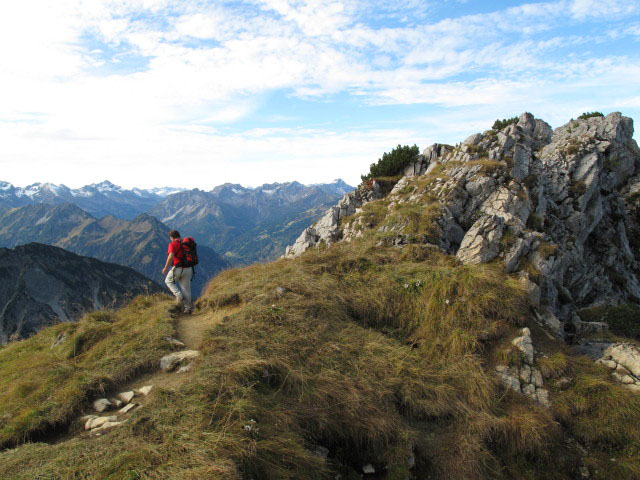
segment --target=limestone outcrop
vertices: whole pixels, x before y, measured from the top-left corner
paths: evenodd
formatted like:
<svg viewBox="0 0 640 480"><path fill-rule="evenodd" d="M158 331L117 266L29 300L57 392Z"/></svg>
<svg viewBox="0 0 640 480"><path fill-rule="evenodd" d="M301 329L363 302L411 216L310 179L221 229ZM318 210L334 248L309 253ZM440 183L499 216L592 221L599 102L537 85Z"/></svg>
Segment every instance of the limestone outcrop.
<svg viewBox="0 0 640 480"><path fill-rule="evenodd" d="M306 250L323 242L328 245L336 242L342 239L342 231L340 227L340 219L353 215L360 208L366 203L383 197L384 195L380 186L375 180L368 185L364 185L355 190L344 195L337 205L328 209L319 221L304 230L293 245L287 247L285 252L284 257L291 258L297 257Z"/></svg>
<svg viewBox="0 0 640 480"><path fill-rule="evenodd" d="M425 149L415 163L404 169L404 176L386 196L364 185L342 199L339 205L329 210L321 221L305 230L296 243L287 249L287 256L292 257L321 242L331 243L360 236L365 228L373 228L389 244L400 248L409 243L427 243L456 256L464 265L500 261L509 273L517 272L530 293L531 302L538 309L537 316L560 337L598 328L580 321L575 312L590 305L640 301L639 263L636 254L640 240L640 150L633 138L633 121L619 113L574 120L554 130L545 122L525 112L517 121L498 131L490 130L473 135L457 146L435 144ZM435 210L434 233L417 235L409 222L370 222L358 213L364 204L384 196L390 215L400 207Z"/></svg>
<svg viewBox="0 0 640 480"><path fill-rule="evenodd" d="M531 331L527 328L522 328L520 335L512 340L512 345L521 352L523 359L522 365L516 366L499 365L494 368L496 372L505 387L517 392L525 395L537 402L546 407L550 407L549 391L544 388L544 381L542 373L534 365L534 349L531 337Z"/></svg>

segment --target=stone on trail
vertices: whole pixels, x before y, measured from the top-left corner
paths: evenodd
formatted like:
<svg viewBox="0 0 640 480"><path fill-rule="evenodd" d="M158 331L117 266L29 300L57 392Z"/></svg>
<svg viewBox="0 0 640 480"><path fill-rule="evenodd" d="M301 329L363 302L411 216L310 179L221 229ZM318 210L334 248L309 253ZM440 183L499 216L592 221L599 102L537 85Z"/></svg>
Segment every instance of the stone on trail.
<svg viewBox="0 0 640 480"><path fill-rule="evenodd" d="M112 406L111 402L107 399L106 398L102 398L93 402L93 407L96 412L100 413L105 411L111 407Z"/></svg>
<svg viewBox="0 0 640 480"><path fill-rule="evenodd" d="M368 464L364 466L363 467L362 469L364 474L373 474L375 473L375 469L372 464Z"/></svg>
<svg viewBox="0 0 640 480"><path fill-rule="evenodd" d="M134 398L135 394L133 391L128 391L126 392L122 392L115 396L125 404L127 404Z"/></svg>
<svg viewBox="0 0 640 480"><path fill-rule="evenodd" d="M114 408L118 408L122 407L123 403L122 401L116 398L111 398L107 399L109 400Z"/></svg>
<svg viewBox="0 0 640 480"><path fill-rule="evenodd" d="M153 385L146 385L137 390L138 394L144 395L145 396L149 395L149 394L153 388Z"/></svg>
<svg viewBox="0 0 640 480"><path fill-rule="evenodd" d="M129 403L118 411L119 414L125 414L137 406L137 404L133 403Z"/></svg>
<svg viewBox="0 0 640 480"><path fill-rule="evenodd" d="M186 345L182 342L172 337L168 336L164 337L164 339L169 343L173 345L177 346L181 348L185 347Z"/></svg>
<svg viewBox="0 0 640 480"><path fill-rule="evenodd" d="M100 426L93 429L91 430L95 431L104 430L112 427L117 426L123 423L123 421L108 421L106 422Z"/></svg>
<svg viewBox="0 0 640 480"><path fill-rule="evenodd" d="M115 422L118 418L115 416L108 416L104 417L96 417L88 420L85 424L85 430L92 430L97 428L103 425L108 422Z"/></svg>
<svg viewBox="0 0 640 480"><path fill-rule="evenodd" d="M196 358L199 354L199 352L195 350L184 350L186 351L175 352L167 355L163 357L160 361L160 366L161 370L166 371L170 371L174 369L179 363L187 359Z"/></svg>

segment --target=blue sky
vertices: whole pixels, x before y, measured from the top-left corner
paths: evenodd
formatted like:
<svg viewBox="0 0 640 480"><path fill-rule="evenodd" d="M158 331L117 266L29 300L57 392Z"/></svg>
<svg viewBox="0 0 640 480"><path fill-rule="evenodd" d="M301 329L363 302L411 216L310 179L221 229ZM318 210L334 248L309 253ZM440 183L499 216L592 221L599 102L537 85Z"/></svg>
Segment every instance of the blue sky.
<svg viewBox="0 0 640 480"><path fill-rule="evenodd" d="M37 181L59 183L74 187L107 179L126 187L182 186L208 189L224 181L252 185L276 181L324 182L340 177L355 185L370 163L398 144L418 144L422 149L434 142L458 143L472 133L488 129L496 118L510 117L528 111L557 127L586 111L619 112L640 120L640 0L569 0L542 2L450 0L444 1L340 1L254 0L250 1L64 0L53 2L25 0L0 4L0 178L21 186Z"/></svg>

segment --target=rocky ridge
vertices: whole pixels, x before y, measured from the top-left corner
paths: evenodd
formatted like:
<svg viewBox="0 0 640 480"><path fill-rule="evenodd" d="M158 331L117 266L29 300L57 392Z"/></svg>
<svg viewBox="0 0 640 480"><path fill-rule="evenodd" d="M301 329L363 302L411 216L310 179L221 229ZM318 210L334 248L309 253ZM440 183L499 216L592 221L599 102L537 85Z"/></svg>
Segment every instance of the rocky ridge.
<svg viewBox="0 0 640 480"><path fill-rule="evenodd" d="M638 219L640 196L640 150L633 138L633 121L619 113L576 120L554 130L545 122L525 112L518 120L499 131L490 130L473 135L457 146L435 144L425 149L416 162L405 169L401 178L387 196L373 182L361 185L355 192L347 194L315 224L305 230L293 245L287 248L285 256L293 257L322 242L351 241L368 229L376 231L383 242L401 247L413 243L428 244L455 255L464 265L500 261L508 273L516 273L527 287L538 318L562 337L604 329L603 325L581 321L577 311L599 303L640 302L639 264L635 251L640 242ZM394 212L413 207L422 216L429 209L431 223L428 231L416 231L408 220L389 222ZM382 198L387 211L377 217L367 212L366 203Z"/></svg>

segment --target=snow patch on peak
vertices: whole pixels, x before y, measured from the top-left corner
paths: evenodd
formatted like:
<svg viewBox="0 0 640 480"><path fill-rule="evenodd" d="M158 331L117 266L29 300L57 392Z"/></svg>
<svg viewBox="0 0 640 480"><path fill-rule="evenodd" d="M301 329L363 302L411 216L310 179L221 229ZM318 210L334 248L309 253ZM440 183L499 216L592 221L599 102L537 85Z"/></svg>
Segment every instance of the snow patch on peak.
<svg viewBox="0 0 640 480"><path fill-rule="evenodd" d="M107 180L103 181L104 182L89 185L89 186L94 188L100 192L100 193L111 192L118 192L122 191L122 188L114 184Z"/></svg>

